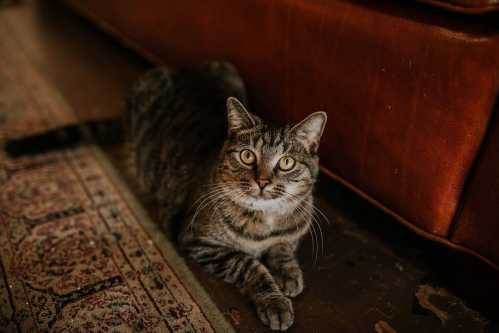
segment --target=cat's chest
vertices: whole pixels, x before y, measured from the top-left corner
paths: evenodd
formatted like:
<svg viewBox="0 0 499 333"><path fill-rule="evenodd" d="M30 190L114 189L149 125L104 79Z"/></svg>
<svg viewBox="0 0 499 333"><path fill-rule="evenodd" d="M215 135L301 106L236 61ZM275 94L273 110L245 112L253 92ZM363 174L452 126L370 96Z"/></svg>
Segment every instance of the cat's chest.
<svg viewBox="0 0 499 333"><path fill-rule="evenodd" d="M271 214L265 215L262 214L254 216L242 220L242 227L246 233L254 235L257 237L272 233L281 228L284 224L288 224L286 220Z"/></svg>
<svg viewBox="0 0 499 333"><path fill-rule="evenodd" d="M257 257L261 255L274 245L282 242L291 243L301 238L308 228L308 223L298 223L298 221L294 221L273 216L259 216L245 221L238 226L230 229L233 241L236 247L245 252L253 255ZM301 225L301 228L297 228L296 225Z"/></svg>
<svg viewBox="0 0 499 333"><path fill-rule="evenodd" d="M275 229L276 225L282 223L279 218L276 217L272 215L267 215L269 216L262 216L257 219L255 219L254 224L261 227L261 229L265 232L271 232Z"/></svg>

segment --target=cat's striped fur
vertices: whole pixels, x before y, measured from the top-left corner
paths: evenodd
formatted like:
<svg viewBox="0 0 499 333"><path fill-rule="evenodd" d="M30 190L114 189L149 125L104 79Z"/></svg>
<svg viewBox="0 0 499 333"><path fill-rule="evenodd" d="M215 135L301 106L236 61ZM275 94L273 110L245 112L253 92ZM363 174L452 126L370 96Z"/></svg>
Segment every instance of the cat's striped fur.
<svg viewBox="0 0 499 333"><path fill-rule="evenodd" d="M274 128L268 126L258 117L248 112L239 100L245 103L246 95L243 82L234 68L229 63L209 63L199 70L173 72L165 68L156 69L148 73L134 85L125 124L139 178L149 192L155 196L162 212L162 222L166 227L174 219L180 217L182 222L179 242L185 253L209 271L227 282L234 284L254 302L259 318L274 330L286 330L293 324L294 314L291 299L303 291L303 275L295 255L300 240L310 227L313 211L313 188L318 172L317 148L327 117L321 112L312 114L299 124L292 127ZM292 169L285 171L279 168L280 159L285 156L291 157L295 163ZM250 165L243 163L241 155L242 150L250 150L255 161Z"/></svg>

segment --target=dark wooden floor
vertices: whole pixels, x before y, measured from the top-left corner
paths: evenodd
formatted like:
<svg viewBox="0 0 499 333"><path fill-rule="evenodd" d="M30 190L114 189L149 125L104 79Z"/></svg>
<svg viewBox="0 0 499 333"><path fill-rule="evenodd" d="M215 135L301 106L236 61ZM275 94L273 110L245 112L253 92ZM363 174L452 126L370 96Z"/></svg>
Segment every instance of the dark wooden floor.
<svg viewBox="0 0 499 333"><path fill-rule="evenodd" d="M499 292L499 274L475 259L452 251L418 237L378 210L329 179L321 179L318 191L319 206L330 222L322 221L323 242L312 243L312 237L307 237L299 253L305 274L306 290L294 301L296 320L291 332L472 332L498 332L499 306L495 304ZM20 1L19 4L0 7L0 23L21 42L23 50L43 74L56 86L77 114L84 116L111 110L117 113L124 109L124 97L134 79L150 65L56 1ZM195 264L190 264L193 270L219 307L241 332L266 332L265 328L258 322L251 306L235 289L202 272ZM119 167L119 156L110 150Z"/></svg>

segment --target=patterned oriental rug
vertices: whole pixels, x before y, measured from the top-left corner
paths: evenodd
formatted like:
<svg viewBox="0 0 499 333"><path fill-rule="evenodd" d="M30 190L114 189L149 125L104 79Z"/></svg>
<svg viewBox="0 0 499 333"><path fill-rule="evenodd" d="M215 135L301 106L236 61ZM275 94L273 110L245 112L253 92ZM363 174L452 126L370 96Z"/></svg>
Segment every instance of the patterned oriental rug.
<svg viewBox="0 0 499 333"><path fill-rule="evenodd" d="M96 147L83 147L72 150L13 160L0 153L0 332L232 332L232 329L191 274L173 247L150 219L107 160L106 156ZM75 117L56 89L47 82L7 38L0 39L0 145L7 138L23 135L73 121Z"/></svg>

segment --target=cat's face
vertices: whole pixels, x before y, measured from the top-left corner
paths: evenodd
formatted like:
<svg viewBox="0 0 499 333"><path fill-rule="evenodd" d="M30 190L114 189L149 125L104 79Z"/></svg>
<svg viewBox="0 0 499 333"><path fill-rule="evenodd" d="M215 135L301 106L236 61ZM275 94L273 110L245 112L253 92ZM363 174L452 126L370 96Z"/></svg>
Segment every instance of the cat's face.
<svg viewBox="0 0 499 333"><path fill-rule="evenodd" d="M249 113L240 102L231 97L228 101L229 136L225 145L223 160L220 167L221 173L220 179L225 191L233 201L249 209L268 211L284 209L288 206L295 206L302 198L310 193L318 173L318 161L317 150L326 120L326 115L322 112L314 113L297 125L275 129L267 127L258 117Z"/></svg>

